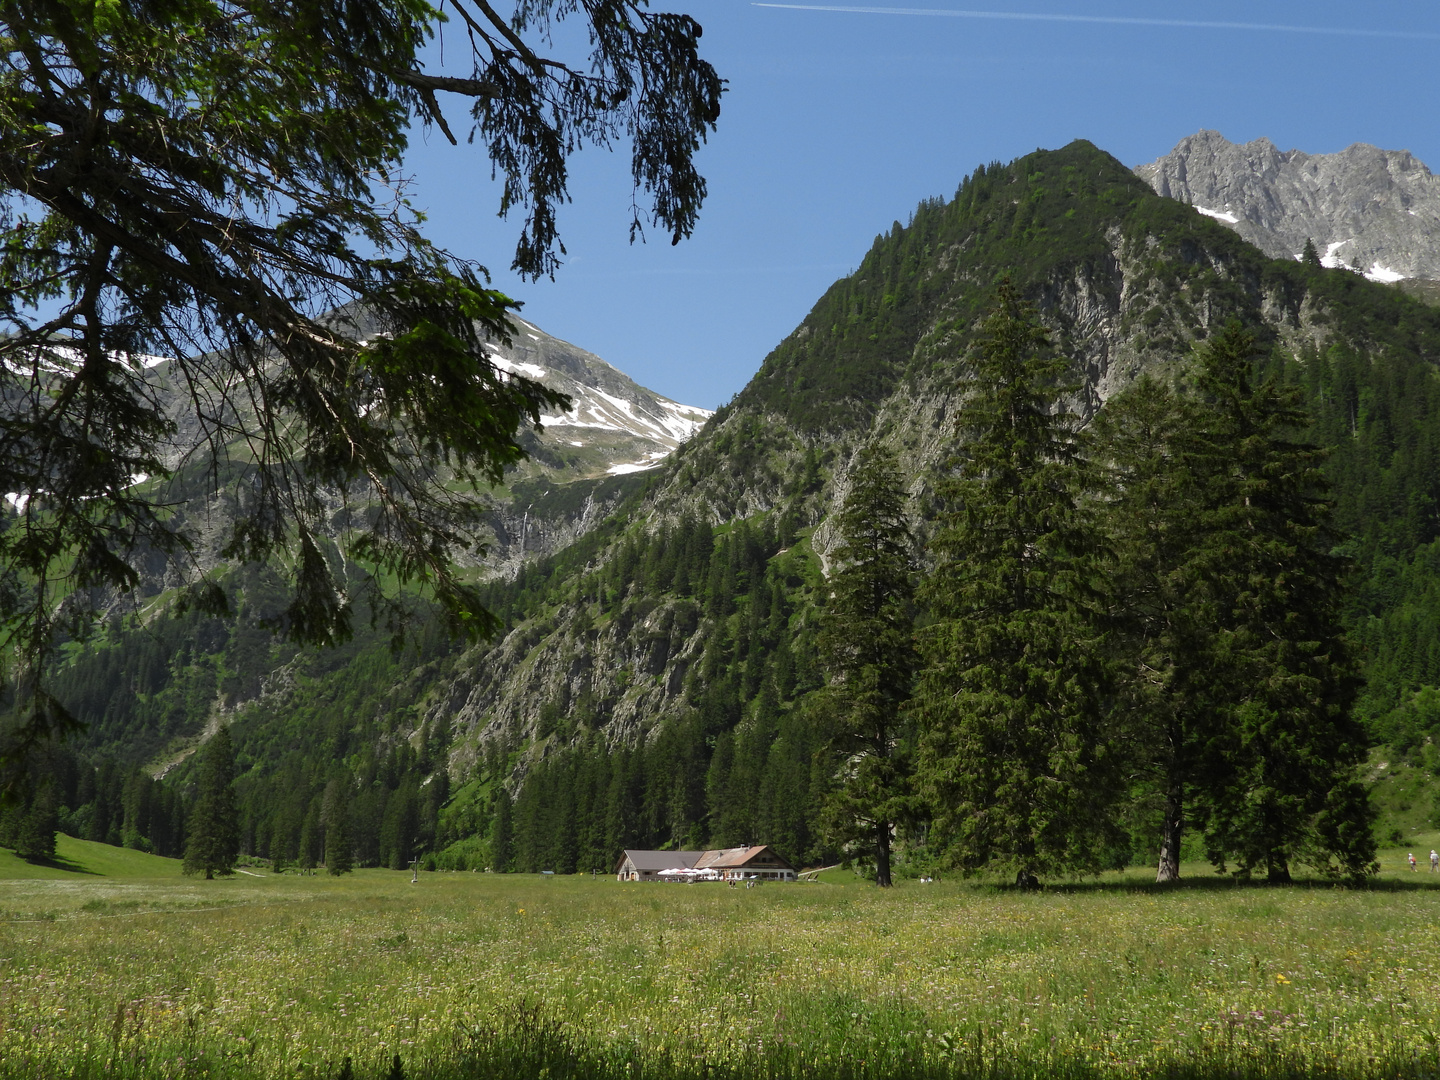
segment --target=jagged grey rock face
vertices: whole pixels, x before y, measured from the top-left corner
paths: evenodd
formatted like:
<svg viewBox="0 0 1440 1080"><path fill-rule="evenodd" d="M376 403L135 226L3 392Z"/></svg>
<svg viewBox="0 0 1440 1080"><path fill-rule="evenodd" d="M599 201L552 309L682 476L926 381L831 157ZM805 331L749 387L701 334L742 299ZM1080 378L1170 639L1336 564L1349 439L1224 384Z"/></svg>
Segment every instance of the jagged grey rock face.
<svg viewBox="0 0 1440 1080"><path fill-rule="evenodd" d="M628 605L602 629L590 629L573 606L563 607L549 624L520 626L494 647L480 647L432 699L427 717L445 716L458 737L450 757L452 775L469 775L484 742L508 739L532 744L517 768L517 777L561 744L536 727L547 703L567 709L590 693L603 711L604 737L616 743L634 743L666 721L681 718L693 708L684 694L686 674L701 660L707 634L695 601L669 599ZM616 674L624 672L623 684L617 686Z"/></svg>
<svg viewBox="0 0 1440 1080"><path fill-rule="evenodd" d="M502 370L533 379L570 396L571 410L542 416L542 432L526 434L522 441L531 455L506 481L530 480L544 487L604 479L653 469L702 427L712 414L710 410L678 403L648 390L594 354L548 334L532 324L516 318L517 332L510 342L488 345L493 363ZM623 496L619 491L598 491L561 513L547 513L543 505L536 506L533 489L525 497L499 498L491 522L493 540L484 564L491 573L513 577L525 560L554 552L577 540L611 512Z"/></svg>
<svg viewBox="0 0 1440 1080"><path fill-rule="evenodd" d="M1266 137L1238 146L1214 131L1205 130L1181 140L1171 153L1134 171L1158 193L1191 204L1198 211L1224 223L1274 258L1297 258L1310 237L1326 266L1357 266L1370 280L1393 281L1410 278L1440 279L1440 180L1408 151L1388 151L1360 142L1334 154L1310 155L1298 150L1281 151Z"/></svg>

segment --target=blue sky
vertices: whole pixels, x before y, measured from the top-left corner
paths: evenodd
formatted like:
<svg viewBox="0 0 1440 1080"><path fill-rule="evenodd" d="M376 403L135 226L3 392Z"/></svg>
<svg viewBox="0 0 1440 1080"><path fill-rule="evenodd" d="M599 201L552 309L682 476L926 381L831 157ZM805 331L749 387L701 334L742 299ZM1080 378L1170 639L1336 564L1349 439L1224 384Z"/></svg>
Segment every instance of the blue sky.
<svg viewBox="0 0 1440 1080"><path fill-rule="evenodd" d="M687 11L703 23L705 55L729 82L719 125L699 159L710 190L694 237L673 248L662 234L634 247L628 243L629 155L585 150L572 161L572 204L563 208L559 227L570 256L553 281L523 282L506 273L520 222L497 219L498 196L482 151L417 132L409 159L415 203L429 213L428 233L456 253L488 265L498 286L524 302L526 319L601 356L647 387L682 402L716 408L740 390L772 348L793 329L828 285L855 267L875 237L928 196L949 196L976 165L1087 138L1131 166L1162 156L1187 134L1209 127L1240 143L1265 135L1281 147L1325 154L1359 141L1409 151L1440 170L1440 11L1418 2L1144 3L1137 0L980 0L976 5L900 2L826 5L1047 16L1033 19L782 9L736 0L699 0L665 6ZM1149 25L1126 19L1247 24L1242 27ZM1361 32L1320 33L1252 28L1259 24Z"/></svg>

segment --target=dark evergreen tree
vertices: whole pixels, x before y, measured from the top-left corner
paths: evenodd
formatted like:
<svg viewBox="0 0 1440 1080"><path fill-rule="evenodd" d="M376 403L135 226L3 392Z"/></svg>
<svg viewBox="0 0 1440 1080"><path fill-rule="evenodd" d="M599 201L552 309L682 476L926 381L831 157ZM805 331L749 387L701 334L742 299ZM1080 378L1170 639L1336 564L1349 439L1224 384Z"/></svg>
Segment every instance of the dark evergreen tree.
<svg viewBox="0 0 1440 1080"><path fill-rule="evenodd" d="M1218 681L1224 737L1211 740L1202 759L1203 791L1197 809L1204 824L1208 853L1218 867L1233 861L1243 874L1263 866L1270 881L1289 881L1291 863L1297 859L1334 873L1357 879L1374 870L1373 811L1357 775L1369 742L1352 709L1361 684L1340 623L1348 561L1332 553L1337 540L1330 526L1331 506L1321 468L1326 452L1299 437L1308 422L1297 387L1257 373L1267 354L1250 331L1233 322L1200 351L1199 387L1204 399L1200 428L1189 457L1202 505L1195 570L1207 589L1216 627L1212 678Z"/></svg>
<svg viewBox="0 0 1440 1080"><path fill-rule="evenodd" d="M622 849L642 847L642 834L640 830L640 807L644 776L643 760L637 752L626 749L615 754L612 760L610 787L606 799L606 832L608 849L617 855Z"/></svg>
<svg viewBox="0 0 1440 1080"><path fill-rule="evenodd" d="M544 787L548 778L548 770L537 766L528 772L514 802L513 811L514 833L514 869L521 873L539 873L545 854L546 839L544 817L545 792Z"/></svg>
<svg viewBox="0 0 1440 1080"><path fill-rule="evenodd" d="M771 745L761 782L761 790L757 812L761 839L795 862L809 859L815 850L814 829L819 828L819 801L811 798L810 771L819 748L812 736L816 718L800 705L783 711L780 717L775 741Z"/></svg>
<svg viewBox="0 0 1440 1080"><path fill-rule="evenodd" d="M571 874L577 870L578 836L574 785L575 765L574 755L564 755L551 770L553 784L547 804L550 810L546 864L545 868L564 874Z"/></svg>
<svg viewBox="0 0 1440 1080"><path fill-rule="evenodd" d="M302 823L299 835L299 848L297 860L298 867L303 871L314 871L322 857L321 846L320 801L318 797L311 800Z"/></svg>
<svg viewBox="0 0 1440 1080"><path fill-rule="evenodd" d="M490 867L494 872L505 873L511 870L514 856L513 849L514 842L511 799L507 790L497 780L494 801L494 811L490 834Z"/></svg>
<svg viewBox="0 0 1440 1080"><path fill-rule="evenodd" d="M894 458L877 444L861 448L851 469L849 491L835 520L836 542L829 554L834 567L819 645L822 662L831 675L835 712L829 749L841 779L831 799L828 817L837 840L860 843L874 856L877 885L890 887L892 829L907 816L913 767L905 748L902 711L911 694L917 660L914 643L913 543L906 515L907 499Z"/></svg>
<svg viewBox="0 0 1440 1080"><path fill-rule="evenodd" d="M390 793L383 784L372 782L359 790L350 801L350 826L355 847L357 864L364 866L378 866L383 864L380 839L385 810Z"/></svg>
<svg viewBox="0 0 1440 1080"><path fill-rule="evenodd" d="M1208 608L1205 583L1196 562L1200 504L1187 448L1198 423L1194 405L1154 379L1145 376L1107 404L1097 419L1099 457L1107 469L1103 510L1105 526L1116 555L1114 604L1119 614L1116 647L1121 667L1119 699L1134 750L1134 767L1145 791L1137 792L1142 818L1151 791L1160 816L1157 882L1178 879L1186 806L1198 754L1217 735L1214 703L1213 613Z"/></svg>
<svg viewBox="0 0 1440 1080"><path fill-rule="evenodd" d="M1323 265L1320 256L1312 238L1308 237L1307 238L1300 260L1306 266L1316 269L1320 269Z"/></svg>
<svg viewBox="0 0 1440 1080"><path fill-rule="evenodd" d="M47 862L54 859L56 850L56 835L59 827L57 795L54 784L47 776L39 785L29 800L29 804L19 818L14 845L15 854L31 862Z"/></svg>
<svg viewBox="0 0 1440 1080"><path fill-rule="evenodd" d="M924 666L915 698L923 731L918 772L934 813L935 834L962 868L1010 867L1021 885L1035 885L1042 870L1097 871L1116 863L1118 762L1109 739L1111 680L1106 648L1101 589L1105 564L1099 539L1079 507L1084 473L1071 417L1059 407L1068 362L1053 353L1033 311L1006 282L973 359L957 417L958 471L941 489L950 506L932 543L937 563L921 594L934 620L919 633Z"/></svg>
<svg viewBox="0 0 1440 1080"><path fill-rule="evenodd" d="M107 759L94 771L95 781L93 811L85 839L100 842L107 842L112 830L112 822L117 809L111 801L111 780L114 770L113 762Z"/></svg>
<svg viewBox="0 0 1440 1080"><path fill-rule="evenodd" d="M170 849L163 853L170 857L183 857L184 841L188 831L188 815L184 800L176 793L172 791L169 798L170 810L169 835Z"/></svg>
<svg viewBox="0 0 1440 1080"><path fill-rule="evenodd" d="M418 788L412 775L406 778L392 794L386 806L380 832L381 859L384 864L395 870L406 868L416 853L415 849L420 827Z"/></svg>
<svg viewBox="0 0 1440 1080"><path fill-rule="evenodd" d="M233 789L234 771L233 746L228 728L222 727L201 749L197 783L197 798L189 820L189 832L183 867L185 874L203 874L208 881L217 873L232 874L238 853L238 816Z"/></svg>
<svg viewBox="0 0 1440 1080"><path fill-rule="evenodd" d="M578 869L604 872L615 863L618 853L608 847L606 833L606 801L610 777L610 761L608 749L601 737L592 734L590 745L585 755L581 773L583 780L580 790L584 793L584 809L578 820L582 831L580 842L581 852L578 861Z"/></svg>
<svg viewBox="0 0 1440 1080"><path fill-rule="evenodd" d="M331 779L325 791L322 813L324 828L324 861L327 873L337 877L354 869L354 847L352 835L350 790L352 782L350 775L346 772Z"/></svg>

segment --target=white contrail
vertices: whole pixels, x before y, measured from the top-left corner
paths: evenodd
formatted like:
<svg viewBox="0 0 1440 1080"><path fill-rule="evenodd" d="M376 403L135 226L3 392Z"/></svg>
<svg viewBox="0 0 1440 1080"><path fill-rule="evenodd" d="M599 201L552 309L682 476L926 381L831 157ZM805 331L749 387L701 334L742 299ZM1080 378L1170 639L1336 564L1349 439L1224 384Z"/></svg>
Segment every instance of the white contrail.
<svg viewBox="0 0 1440 1080"><path fill-rule="evenodd" d="M1416 40L1440 40L1440 33L1292 25L1131 17L946 9L755 2L752 6L768 8L820 12L920 16L1040 22L1053 22L1224 30L1254 31L1356 37L1394 38Z"/></svg>

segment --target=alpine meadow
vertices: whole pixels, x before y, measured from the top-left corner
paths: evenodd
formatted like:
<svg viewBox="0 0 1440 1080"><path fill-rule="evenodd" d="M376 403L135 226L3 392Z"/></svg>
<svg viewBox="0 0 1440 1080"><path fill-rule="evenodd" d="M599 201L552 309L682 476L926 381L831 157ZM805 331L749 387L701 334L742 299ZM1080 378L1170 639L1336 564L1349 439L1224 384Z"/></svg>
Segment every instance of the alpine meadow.
<svg viewBox="0 0 1440 1080"><path fill-rule="evenodd" d="M1086 140L983 166L885 231L714 415L661 397L526 321L485 271L430 241L399 180L410 124L449 138L457 100L511 210L524 216L513 268L530 280L557 272L568 157L582 145L631 147L632 227L688 238L708 190L693 160L718 122L725 82L701 55L699 23L631 0L534 0L507 17L484 3L144 3L0 5L6 43L0 394L0 663L0 1077L471 1078L1434 1077L1440 1064L1440 634L1440 313L1422 280L1374 281L1316 237L1294 257L1272 257L1215 212L1157 192L1185 167L1131 169ZM426 48L445 21L474 77L436 74Z"/></svg>

